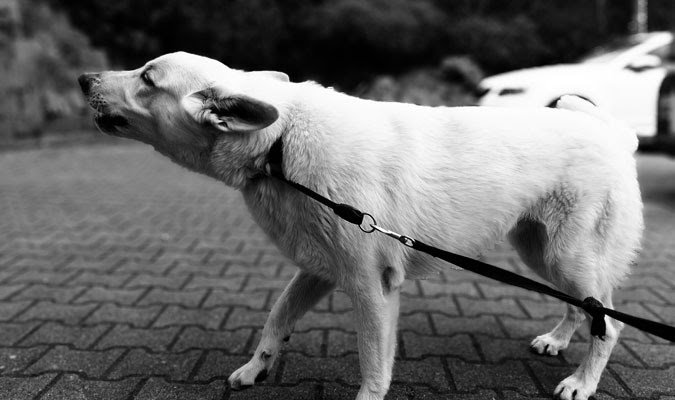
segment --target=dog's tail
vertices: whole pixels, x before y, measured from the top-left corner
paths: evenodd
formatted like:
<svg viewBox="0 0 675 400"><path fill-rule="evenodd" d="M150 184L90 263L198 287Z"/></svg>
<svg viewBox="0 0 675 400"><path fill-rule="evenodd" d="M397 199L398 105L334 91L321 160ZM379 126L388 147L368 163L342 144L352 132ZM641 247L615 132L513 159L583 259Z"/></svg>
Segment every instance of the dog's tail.
<svg viewBox="0 0 675 400"><path fill-rule="evenodd" d="M601 120L613 128L617 133L617 140L621 141L629 151L634 152L638 146L638 140L635 132L629 126L615 118L605 110L578 96L570 95L565 95L560 98L556 104L556 108L585 113Z"/></svg>

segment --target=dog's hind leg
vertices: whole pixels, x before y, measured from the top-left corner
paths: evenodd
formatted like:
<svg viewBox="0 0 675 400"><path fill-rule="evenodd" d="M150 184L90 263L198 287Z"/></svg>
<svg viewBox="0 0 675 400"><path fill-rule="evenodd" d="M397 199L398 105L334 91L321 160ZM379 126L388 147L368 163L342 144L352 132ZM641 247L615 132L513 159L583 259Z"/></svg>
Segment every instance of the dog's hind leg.
<svg viewBox="0 0 675 400"><path fill-rule="evenodd" d="M592 337L589 347L589 351L575 372L570 376L561 381L554 391L554 398L564 400L586 400L595 393L599 381L613 349L618 340L619 334L624 324L609 317L604 317L606 325L606 329L604 338ZM595 298L601 301L606 308L613 308L610 292ZM591 320L590 315L588 321L590 326Z"/></svg>
<svg viewBox="0 0 675 400"><path fill-rule="evenodd" d="M547 239L547 234L543 224L532 219L524 218L509 232L509 240L516 250L524 263L543 277L549 279L549 269L546 265L547 261L544 255L546 251ZM539 354L554 356L567 347L572 336L584 320L584 315L577 307L568 306L565 315L552 331L537 337L529 344L532 351Z"/></svg>
<svg viewBox="0 0 675 400"><path fill-rule="evenodd" d="M264 380L279 354L283 340L289 337L297 320L301 317L324 296L334 289L334 284L326 281L302 271L298 271L274 305L268 317L262 332L262 336L253 356L249 362L231 374L228 380L233 390L252 385L256 382Z"/></svg>
<svg viewBox="0 0 675 400"><path fill-rule="evenodd" d="M396 332L399 309L401 277L396 276L394 269L386 267L382 272L381 280L371 279L359 279L352 288L346 288L348 295L351 297L357 322L357 330L359 358L362 381L357 400L382 400L387 392L391 381L397 338Z"/></svg>
<svg viewBox="0 0 675 400"><path fill-rule="evenodd" d="M642 224L640 209L639 192L624 193L598 201L598 198L580 197L563 191L548 199L534 215L544 222L532 223L527 230L523 226L514 228L511 239L526 263L564 292L579 299L590 297L597 299L607 308L612 308L612 291L621 281L626 273L638 247ZM554 391L555 398L565 400L586 400L595 393L598 383L623 326L619 321L605 317L606 331L603 338L592 337L587 354L576 371L560 383ZM575 308L568 308L568 313L561 323L551 332L537 338L533 343L538 351L551 353L550 348L565 345L581 321L580 315L584 313L588 324L592 322L592 317Z"/></svg>

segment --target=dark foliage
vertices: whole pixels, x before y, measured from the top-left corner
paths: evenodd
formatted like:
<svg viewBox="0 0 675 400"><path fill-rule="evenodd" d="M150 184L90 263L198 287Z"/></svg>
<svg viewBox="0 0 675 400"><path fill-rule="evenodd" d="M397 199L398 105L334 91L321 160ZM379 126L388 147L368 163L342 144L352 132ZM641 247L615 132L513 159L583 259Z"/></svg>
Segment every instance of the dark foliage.
<svg viewBox="0 0 675 400"><path fill-rule="evenodd" d="M247 69L279 69L288 72L296 79L311 78L349 88L380 73L399 73L418 67L435 65L446 56L464 54L471 56L488 73L545 63L570 61L608 38L628 32L634 0L385 0L128 0L45 0L67 11L76 26L90 35L94 44L107 49L113 61L123 66L137 66L156 55L180 49L217 58L232 66ZM671 0L650 0L651 29L673 29L675 5Z"/></svg>

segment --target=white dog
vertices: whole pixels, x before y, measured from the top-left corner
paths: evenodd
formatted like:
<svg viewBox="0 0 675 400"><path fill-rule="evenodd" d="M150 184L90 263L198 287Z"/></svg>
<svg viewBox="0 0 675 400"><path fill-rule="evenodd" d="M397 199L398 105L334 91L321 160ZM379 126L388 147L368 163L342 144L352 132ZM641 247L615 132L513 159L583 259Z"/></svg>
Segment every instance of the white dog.
<svg viewBox="0 0 675 400"><path fill-rule="evenodd" d="M395 351L400 286L405 281L448 266L380 234L367 235L334 215L331 211L264 173L267 156L273 143L282 136L284 151L283 168L287 177L328 197L372 213L383 226L454 252L471 255L506 235L527 265L562 290L581 299L591 295L612 308L612 291L626 274L638 248L642 229L641 201L633 155L637 142L635 135L589 103L575 97L563 98L556 109L439 108L361 100L312 83L291 83L283 73L265 71L247 72L231 69L214 60L184 53L174 53L157 58L138 70L84 75L78 80L96 113L96 120L101 131L150 143L156 150L189 169L209 175L241 191L255 220L286 255L296 262L300 269L271 310L253 358L228 378L235 389L264 378L278 356L283 339L291 333L298 318L334 288L341 287L352 300L356 318L362 383L357 399L383 399L389 387ZM605 340L592 338L587 355L575 373L561 382L554 392L558 398L584 400L593 394L623 324L608 318ZM564 348L585 317L582 311L569 306L566 315L552 331L536 338L531 347L541 354L555 355Z"/></svg>

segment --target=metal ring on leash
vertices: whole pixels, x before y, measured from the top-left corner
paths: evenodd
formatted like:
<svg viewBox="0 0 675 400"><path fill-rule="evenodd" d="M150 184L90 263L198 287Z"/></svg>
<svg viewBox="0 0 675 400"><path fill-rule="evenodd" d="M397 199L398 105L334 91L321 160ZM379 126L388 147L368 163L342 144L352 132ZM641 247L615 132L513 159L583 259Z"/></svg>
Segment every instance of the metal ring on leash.
<svg viewBox="0 0 675 400"><path fill-rule="evenodd" d="M377 223L376 221L372 215L368 213L363 213L363 219L361 223L360 225L359 223L359 229L366 233L372 233L376 228ZM370 218L371 221L372 219L372 223L367 223L366 225L366 217ZM364 228L364 224L366 226L370 226L370 228Z"/></svg>

